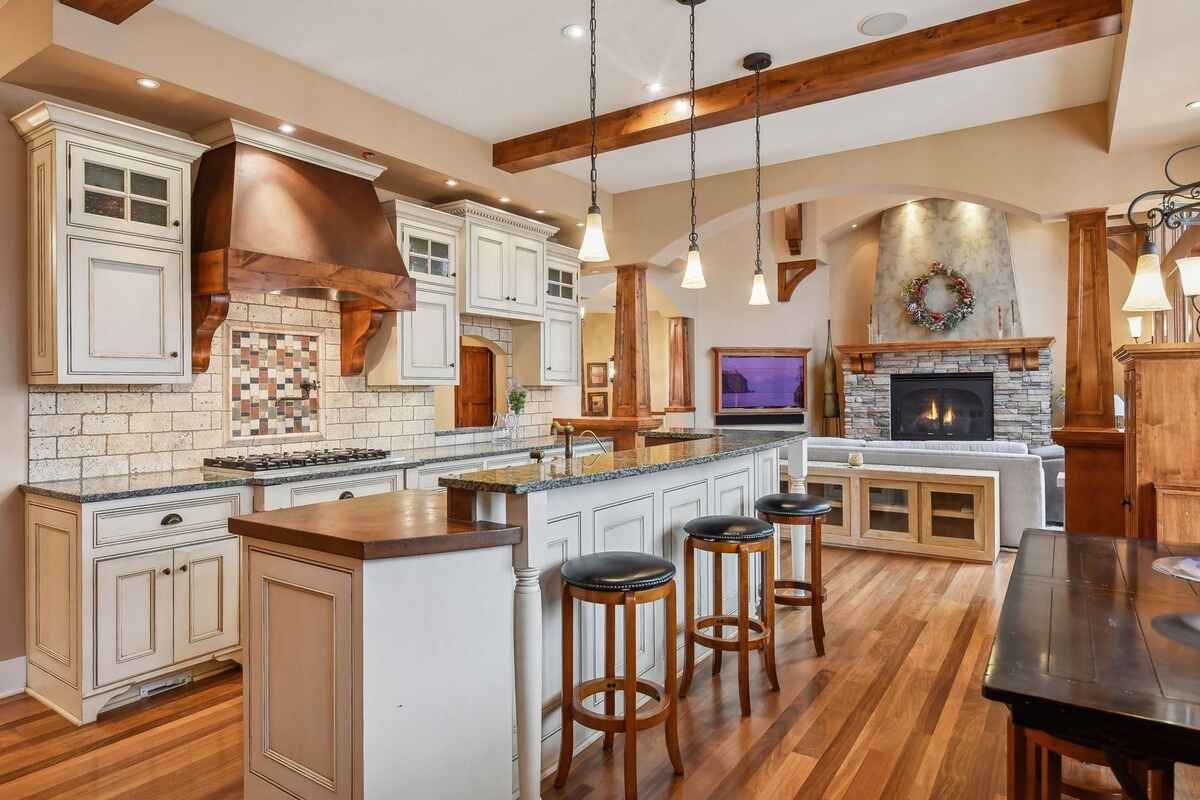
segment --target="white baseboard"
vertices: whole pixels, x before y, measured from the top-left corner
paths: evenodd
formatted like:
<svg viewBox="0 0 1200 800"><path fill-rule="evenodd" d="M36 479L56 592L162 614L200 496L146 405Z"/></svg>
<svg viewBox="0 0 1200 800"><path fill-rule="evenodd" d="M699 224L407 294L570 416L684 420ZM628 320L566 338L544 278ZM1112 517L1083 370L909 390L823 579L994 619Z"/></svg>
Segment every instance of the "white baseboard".
<svg viewBox="0 0 1200 800"><path fill-rule="evenodd" d="M22 656L4 661L0 661L0 698L11 696L23 692L26 685L26 657Z"/></svg>

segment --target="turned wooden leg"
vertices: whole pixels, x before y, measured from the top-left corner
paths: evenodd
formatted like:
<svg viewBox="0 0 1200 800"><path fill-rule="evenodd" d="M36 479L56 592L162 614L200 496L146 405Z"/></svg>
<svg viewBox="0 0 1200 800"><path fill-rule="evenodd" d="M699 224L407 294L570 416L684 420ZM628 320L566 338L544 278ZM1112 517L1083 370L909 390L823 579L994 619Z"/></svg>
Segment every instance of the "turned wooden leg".
<svg viewBox="0 0 1200 800"><path fill-rule="evenodd" d="M675 774L680 775L684 773L683 763L678 741L678 700L676 696L677 670L676 643L676 590L673 582L665 601L666 631L666 674L664 702L669 703L669 709L665 722L665 733L668 752Z"/></svg>
<svg viewBox="0 0 1200 800"><path fill-rule="evenodd" d="M817 655L822 657L825 653L824 644L825 629L823 619L823 593L822 556L822 522L820 517L815 517L811 527L811 544L812 552L810 564L810 581L812 601L812 623L814 643Z"/></svg>
<svg viewBox="0 0 1200 800"><path fill-rule="evenodd" d="M637 765L636 761L637 741L637 692L636 688L637 668L636 654L637 650L636 620L637 606L634 593L628 591L624 596L624 678L623 711L625 740L624 767L625 797L629 800L637 800Z"/></svg>
<svg viewBox="0 0 1200 800"><path fill-rule="evenodd" d="M723 615L723 604L722 555L718 553L712 553L713 569L713 615ZM720 673L722 662L722 651L715 648L712 652L712 673L715 677ZM723 627L718 624L713 627L714 636L720 638L723 634Z"/></svg>
<svg viewBox="0 0 1200 800"><path fill-rule="evenodd" d="M1029 761L1029 746L1024 727L1015 724L1010 717L1008 723L1007 762L1007 800L1036 800L1034 793L1030 792L1029 779L1033 766Z"/></svg>
<svg viewBox="0 0 1200 800"><path fill-rule="evenodd" d="M777 675L775 645L775 584L774 545L773 540L771 547L762 553L764 581L763 623L767 639L762 650L767 677L773 691L780 691L780 684Z"/></svg>
<svg viewBox="0 0 1200 800"><path fill-rule="evenodd" d="M695 585L695 548L692 539L688 536L685 541L685 557L684 578L685 596L684 600L685 610L685 624L684 637L685 643L684 662L684 676L677 695L681 698L685 697L690 689L694 673L695 659Z"/></svg>
<svg viewBox="0 0 1200 800"><path fill-rule="evenodd" d="M742 716L749 716L751 712L749 684L749 607L750 603L748 565L750 557L744 547L739 547L737 554L738 576L738 678Z"/></svg>
<svg viewBox="0 0 1200 800"><path fill-rule="evenodd" d="M1047 748L1040 748L1041 756L1041 792L1039 800L1062 800L1062 758L1060 754Z"/></svg>
<svg viewBox="0 0 1200 800"><path fill-rule="evenodd" d="M573 697L574 693L573 676L573 600L569 585L564 582L562 589L562 637L561 735L560 740L560 758L554 785L559 788L565 785L570 771L573 755Z"/></svg>
<svg viewBox="0 0 1200 800"><path fill-rule="evenodd" d="M616 637L615 633L616 625L616 607L612 605L605 605L605 677L612 688L604 693L604 713L611 716L615 714L615 689ZM614 742L615 734L611 732L605 732L603 739L603 750L611 751Z"/></svg>

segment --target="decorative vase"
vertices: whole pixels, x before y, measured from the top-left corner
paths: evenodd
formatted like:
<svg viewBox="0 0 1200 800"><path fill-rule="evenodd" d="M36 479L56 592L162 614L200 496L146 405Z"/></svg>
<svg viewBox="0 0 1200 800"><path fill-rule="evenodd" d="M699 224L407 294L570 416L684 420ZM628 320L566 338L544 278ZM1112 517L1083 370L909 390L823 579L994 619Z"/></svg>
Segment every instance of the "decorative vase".
<svg viewBox="0 0 1200 800"><path fill-rule="evenodd" d="M823 398L824 402L823 415L824 419L828 421L836 419L839 415L839 411L837 399L837 366L833 351L831 327L831 320L827 320L827 345L824 363L824 377Z"/></svg>
<svg viewBox="0 0 1200 800"><path fill-rule="evenodd" d="M510 439L515 440L519 438L519 417L517 413L509 412L505 414L504 422L504 426L508 434Z"/></svg>

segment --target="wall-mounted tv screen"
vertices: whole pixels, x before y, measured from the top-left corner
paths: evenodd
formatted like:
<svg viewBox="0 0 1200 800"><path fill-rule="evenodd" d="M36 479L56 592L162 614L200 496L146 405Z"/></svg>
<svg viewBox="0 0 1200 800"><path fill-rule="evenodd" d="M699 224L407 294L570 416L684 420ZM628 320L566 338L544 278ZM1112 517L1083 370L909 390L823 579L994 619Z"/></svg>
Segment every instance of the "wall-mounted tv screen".
<svg viewBox="0 0 1200 800"><path fill-rule="evenodd" d="M806 353L768 354L725 352L717 351L718 386L717 391L717 414L802 414L807 408Z"/></svg>

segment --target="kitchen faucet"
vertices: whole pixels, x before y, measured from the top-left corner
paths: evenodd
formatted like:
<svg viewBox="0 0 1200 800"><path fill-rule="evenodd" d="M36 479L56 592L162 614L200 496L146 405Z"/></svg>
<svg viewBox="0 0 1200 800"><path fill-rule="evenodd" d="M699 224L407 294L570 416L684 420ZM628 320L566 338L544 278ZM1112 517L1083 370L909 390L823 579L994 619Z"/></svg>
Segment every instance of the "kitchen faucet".
<svg viewBox="0 0 1200 800"><path fill-rule="evenodd" d="M575 429L573 425L569 424L564 425L556 420L551 423L551 434L562 434L565 440L564 451L565 458L569 460L574 457L573 449L574 447ZM588 429L578 434L581 436L591 435L604 453L609 453L608 449L594 431Z"/></svg>

